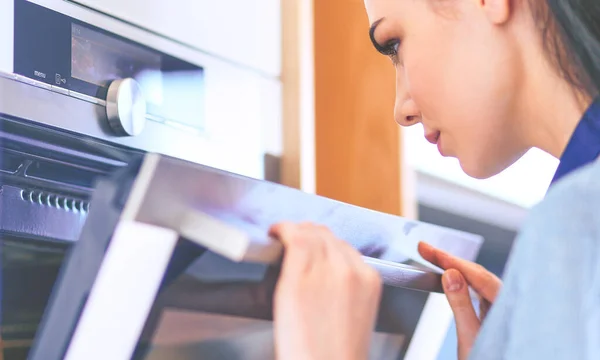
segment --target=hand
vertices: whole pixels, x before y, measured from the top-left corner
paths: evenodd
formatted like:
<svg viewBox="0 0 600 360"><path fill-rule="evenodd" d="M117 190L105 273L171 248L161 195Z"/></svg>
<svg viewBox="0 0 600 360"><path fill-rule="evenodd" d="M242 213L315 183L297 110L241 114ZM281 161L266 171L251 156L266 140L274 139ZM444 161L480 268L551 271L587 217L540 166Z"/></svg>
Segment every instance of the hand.
<svg viewBox="0 0 600 360"><path fill-rule="evenodd" d="M483 320L494 301L502 285L501 280L480 265L461 259L421 242L418 248L419 252L424 259L445 270L442 279L442 284L456 321L458 344L458 360L467 359ZM472 304L469 294L468 285L480 296L480 318L478 318Z"/></svg>
<svg viewBox="0 0 600 360"><path fill-rule="evenodd" d="M337 238L326 228L318 225L282 223L272 227L270 234L283 243L285 250L281 273L275 290L274 301L274 323L276 359L281 360L328 360L332 359L363 360L367 359L381 293L382 284L379 274L371 267L364 263L359 253L347 243Z"/></svg>

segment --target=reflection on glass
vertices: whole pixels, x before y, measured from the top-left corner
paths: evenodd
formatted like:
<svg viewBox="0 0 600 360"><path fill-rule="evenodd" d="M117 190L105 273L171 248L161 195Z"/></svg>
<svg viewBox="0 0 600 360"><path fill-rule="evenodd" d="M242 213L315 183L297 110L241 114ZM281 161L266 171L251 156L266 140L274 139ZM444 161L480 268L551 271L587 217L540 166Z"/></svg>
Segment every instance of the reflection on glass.
<svg viewBox="0 0 600 360"><path fill-rule="evenodd" d="M267 360L275 359L274 352L272 313L272 296L277 276L277 270L264 265L235 263L213 253L204 252L180 275L163 290L156 300L139 345L136 360L186 360L190 359ZM373 338L370 359L397 358L402 352L405 345L405 336L401 334L376 333ZM174 260L179 256L175 253Z"/></svg>
<svg viewBox="0 0 600 360"><path fill-rule="evenodd" d="M1 325L0 329L4 359L9 360L26 360L28 353L57 276L67 248L53 243L45 243L15 238L0 234L1 270Z"/></svg>
<svg viewBox="0 0 600 360"><path fill-rule="evenodd" d="M110 81L134 76L143 70L161 70L161 58L159 54L100 33L76 24L72 24L71 74L74 78L101 86L105 86Z"/></svg>
<svg viewBox="0 0 600 360"><path fill-rule="evenodd" d="M182 242L177 248L170 265L172 268L164 287L156 299L139 342L134 360L181 360L192 359L267 360L274 359L274 351L272 316L272 296L277 277L277 269L258 264L239 264L198 248L192 249L189 242ZM67 246L50 242L4 236L1 241L2 281L1 288L2 306L1 331L4 360L25 360L29 351L67 250ZM396 358L404 350L406 337L402 334L376 333L373 338L370 359Z"/></svg>
<svg viewBox="0 0 600 360"><path fill-rule="evenodd" d="M275 360L273 333L273 327L271 322L229 316L204 313L197 313L175 309L167 309L164 313L150 350L143 360L195 360L200 358L204 360L219 360L223 359L234 360ZM404 344L405 336L392 334L374 333L369 360L392 359L397 358Z"/></svg>
<svg viewBox="0 0 600 360"><path fill-rule="evenodd" d="M200 130L204 127L205 109L204 96L205 87L204 72L201 68L196 70L158 71L143 71L136 76L136 79L139 83L141 87L148 105L148 111L152 114L173 122Z"/></svg>

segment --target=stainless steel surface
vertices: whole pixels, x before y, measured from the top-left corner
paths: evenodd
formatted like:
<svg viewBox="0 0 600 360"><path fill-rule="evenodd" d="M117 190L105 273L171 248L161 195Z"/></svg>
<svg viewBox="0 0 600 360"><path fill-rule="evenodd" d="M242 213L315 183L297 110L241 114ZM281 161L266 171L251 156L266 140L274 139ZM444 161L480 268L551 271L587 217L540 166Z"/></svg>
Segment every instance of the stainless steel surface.
<svg viewBox="0 0 600 360"><path fill-rule="evenodd" d="M0 113L16 118L30 121L64 131L81 135L81 142L99 140L133 149L163 154L193 162L209 164L256 177L262 176L262 155L257 147L258 141L234 141L221 137L215 138L210 132L204 133L167 125L163 122L147 121L143 132L136 136L117 136L109 125L103 99L93 103L39 88L0 76Z"/></svg>
<svg viewBox="0 0 600 360"><path fill-rule="evenodd" d="M24 76L20 75L15 75L14 77L17 81L25 83L29 83L31 84L33 80L30 79Z"/></svg>
<svg viewBox="0 0 600 360"><path fill-rule="evenodd" d="M440 291L439 275L432 270L419 269L411 266L393 264L409 259L419 262L424 266L428 264L417 254L416 248L419 241L425 241L471 261L475 258L482 241L479 236L410 220L354 206L268 182L259 181L203 166L154 154L147 154L123 214L123 219L139 221L179 231L186 216L191 212L202 212L246 234L249 238L252 246L269 246L268 231L271 225L280 221L313 222L327 226L339 237L348 242L366 256L377 257L377 261L367 260L380 271L388 285L427 291Z"/></svg>
<svg viewBox="0 0 600 360"><path fill-rule="evenodd" d="M151 114L146 114L146 119L151 121L160 122L158 123L163 123L166 121L162 118Z"/></svg>
<svg viewBox="0 0 600 360"><path fill-rule="evenodd" d="M11 80L16 80L17 76L15 74L2 71L0 71L0 78L3 78Z"/></svg>
<svg viewBox="0 0 600 360"><path fill-rule="evenodd" d="M109 124L116 134L124 136L137 136L143 131L146 121L146 102L140 86L134 79L128 78L113 81L109 87L107 95L106 107L106 111Z"/></svg>
<svg viewBox="0 0 600 360"><path fill-rule="evenodd" d="M100 102L101 100L95 97L90 96L74 91L69 91L69 95L78 99L82 100L95 104L100 104Z"/></svg>
<svg viewBox="0 0 600 360"><path fill-rule="evenodd" d="M380 275L384 284L388 286L406 288L425 291L442 293L443 289L441 283L441 275L430 270L425 270L404 264L391 262L367 257L363 257L366 263L373 267Z"/></svg>
<svg viewBox="0 0 600 360"><path fill-rule="evenodd" d="M51 90L62 95L69 95L69 90L66 89L59 86L52 85L51 88Z"/></svg>
<svg viewBox="0 0 600 360"><path fill-rule="evenodd" d="M52 90L52 86L48 84L38 81L33 81L32 85L33 85L40 88L47 90Z"/></svg>
<svg viewBox="0 0 600 360"><path fill-rule="evenodd" d="M15 77L17 81L18 81L31 85L48 90L51 90L52 86L48 84L38 81L29 78L24 76L16 75Z"/></svg>
<svg viewBox="0 0 600 360"><path fill-rule="evenodd" d="M183 216L177 229L182 236L199 244L220 255L237 262L248 262L268 264L276 264L280 261L283 254L283 248L280 242L265 235L263 238L252 238L241 230L208 216L202 212L196 211ZM431 289L427 291L442 292L440 275L435 273L403 264L363 256L365 262L377 270L382 277L384 283L389 286L400 287L406 287L418 289ZM248 280L248 273L244 272L244 280ZM396 261L401 260L396 257Z"/></svg>
<svg viewBox="0 0 600 360"><path fill-rule="evenodd" d="M108 124L106 110L101 101L94 103L35 87L15 80L8 75L0 78L0 113L17 118L31 121L65 131L79 134L89 139L89 137L140 150L160 153L197 162L201 161L207 157L201 150L207 147L206 140L197 134L184 132L157 122L147 122L144 132L134 137L126 137L116 136Z"/></svg>

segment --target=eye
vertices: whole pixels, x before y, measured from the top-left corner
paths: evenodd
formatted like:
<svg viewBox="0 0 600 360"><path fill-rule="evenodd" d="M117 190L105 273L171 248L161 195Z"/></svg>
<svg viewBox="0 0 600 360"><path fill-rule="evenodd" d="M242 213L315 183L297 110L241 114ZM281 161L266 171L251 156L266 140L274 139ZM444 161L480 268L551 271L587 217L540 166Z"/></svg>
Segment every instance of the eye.
<svg viewBox="0 0 600 360"><path fill-rule="evenodd" d="M385 45L381 46L379 50L381 54L388 56L392 61L394 65L397 65L399 61L398 54L398 52L401 44L400 40L395 39L397 40L391 40L385 43Z"/></svg>

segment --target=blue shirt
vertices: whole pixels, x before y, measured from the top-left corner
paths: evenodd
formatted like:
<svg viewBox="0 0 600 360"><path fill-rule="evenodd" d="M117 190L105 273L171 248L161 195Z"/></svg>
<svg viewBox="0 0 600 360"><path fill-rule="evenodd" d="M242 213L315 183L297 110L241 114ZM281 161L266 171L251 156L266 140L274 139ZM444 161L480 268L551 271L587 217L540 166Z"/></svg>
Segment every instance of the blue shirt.
<svg viewBox="0 0 600 360"><path fill-rule="evenodd" d="M595 160L600 152L600 103L597 99L588 109L574 133L563 155L552 185L545 199L532 209L522 230L515 241L504 275L504 285L484 322L470 355L470 359L497 359L528 360L532 359L585 360L600 359L600 210L600 160Z"/></svg>
<svg viewBox="0 0 600 360"><path fill-rule="evenodd" d="M560 163L552 181L554 183L572 171L596 159L600 153L600 98L597 98L591 105L582 117L560 159Z"/></svg>

